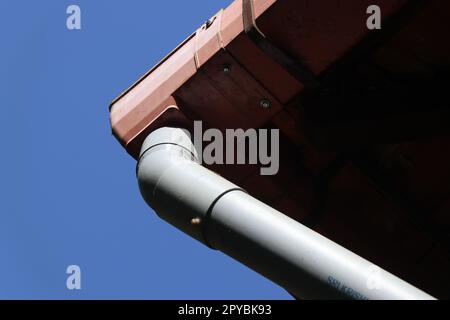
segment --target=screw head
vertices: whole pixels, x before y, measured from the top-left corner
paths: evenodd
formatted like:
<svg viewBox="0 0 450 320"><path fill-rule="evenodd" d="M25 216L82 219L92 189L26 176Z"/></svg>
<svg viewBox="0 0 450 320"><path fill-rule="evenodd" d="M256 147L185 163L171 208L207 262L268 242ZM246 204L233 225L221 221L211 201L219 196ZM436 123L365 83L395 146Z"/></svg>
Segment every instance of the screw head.
<svg viewBox="0 0 450 320"><path fill-rule="evenodd" d="M260 102L260 106L265 109L267 109L271 107L271 103L270 100L266 99L262 99Z"/></svg>
<svg viewBox="0 0 450 320"><path fill-rule="evenodd" d="M231 65L227 64L223 65L223 70L224 74L228 74L231 73Z"/></svg>
<svg viewBox="0 0 450 320"><path fill-rule="evenodd" d="M216 19L215 15L214 17L213 17L209 19L204 23L205 29L207 29L213 24Z"/></svg>

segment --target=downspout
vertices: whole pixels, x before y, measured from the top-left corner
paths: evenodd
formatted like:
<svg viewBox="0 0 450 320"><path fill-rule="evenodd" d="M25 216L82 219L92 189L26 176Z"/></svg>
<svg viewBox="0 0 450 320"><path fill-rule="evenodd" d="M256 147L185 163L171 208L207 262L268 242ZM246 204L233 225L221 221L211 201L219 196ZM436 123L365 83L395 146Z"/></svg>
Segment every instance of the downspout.
<svg viewBox="0 0 450 320"><path fill-rule="evenodd" d="M210 247L221 251L239 261L273 281L301 299L352 299L421 300L434 298L422 291L346 249L254 198L239 187L200 165L197 160L197 152L192 144L190 134L182 129L164 127L152 132L143 143L137 168L138 181L142 196L161 218Z"/></svg>

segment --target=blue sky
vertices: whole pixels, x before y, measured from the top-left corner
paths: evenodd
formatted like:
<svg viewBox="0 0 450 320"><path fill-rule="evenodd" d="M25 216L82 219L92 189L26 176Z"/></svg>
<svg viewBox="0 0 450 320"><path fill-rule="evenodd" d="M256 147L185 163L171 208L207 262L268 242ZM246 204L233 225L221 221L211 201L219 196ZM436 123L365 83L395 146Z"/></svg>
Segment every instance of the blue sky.
<svg viewBox="0 0 450 320"><path fill-rule="evenodd" d="M124 299L250 299L291 298L285 291L227 256L207 248L159 219L146 205L140 196L135 177L135 163L112 137L109 125L108 106L110 101L139 77L219 9L229 4L230 0L152 1L124 0L44 1L1 0L0 5L0 92L1 120L0 213L0 298L51 299L101 298ZM72 292L66 288L66 267L72 264L80 265L82 273L82 290ZM82 30L69 31L66 27L66 8L71 4L78 4L82 11Z"/></svg>

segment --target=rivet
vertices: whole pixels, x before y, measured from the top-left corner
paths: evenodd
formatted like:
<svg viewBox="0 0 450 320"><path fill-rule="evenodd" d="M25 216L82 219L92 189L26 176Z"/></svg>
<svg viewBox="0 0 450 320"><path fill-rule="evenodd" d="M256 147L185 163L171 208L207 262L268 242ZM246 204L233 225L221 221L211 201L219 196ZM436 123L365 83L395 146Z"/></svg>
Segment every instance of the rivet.
<svg viewBox="0 0 450 320"><path fill-rule="evenodd" d="M271 107L271 103L270 100L266 99L262 99L260 102L260 106L265 109L269 108Z"/></svg>
<svg viewBox="0 0 450 320"><path fill-rule="evenodd" d="M197 217L196 218L192 218L191 220L191 224L194 225L200 225L202 221L201 218Z"/></svg>
<svg viewBox="0 0 450 320"><path fill-rule="evenodd" d="M208 29L214 22L216 18L217 17L213 17L209 19L204 23L206 29Z"/></svg>
<svg viewBox="0 0 450 320"><path fill-rule="evenodd" d="M229 74L231 71L231 65L227 64L226 63L223 67L223 70L224 74Z"/></svg>

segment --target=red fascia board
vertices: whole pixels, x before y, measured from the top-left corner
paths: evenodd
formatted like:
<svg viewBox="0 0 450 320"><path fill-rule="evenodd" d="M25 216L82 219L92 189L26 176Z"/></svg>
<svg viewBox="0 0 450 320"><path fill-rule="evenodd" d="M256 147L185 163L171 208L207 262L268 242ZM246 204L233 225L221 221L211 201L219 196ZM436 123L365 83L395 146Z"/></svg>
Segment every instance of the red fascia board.
<svg viewBox="0 0 450 320"><path fill-rule="evenodd" d="M212 24L208 26L204 25L192 35L181 45L161 62L115 100L110 107L110 117L112 129L114 134L120 142L125 147L143 131L146 127L172 105L166 105L172 94L194 75L202 65L244 31L242 15L242 0L234 1L227 9L221 11L211 19ZM260 0L255 8L255 15L259 16L277 0Z"/></svg>

